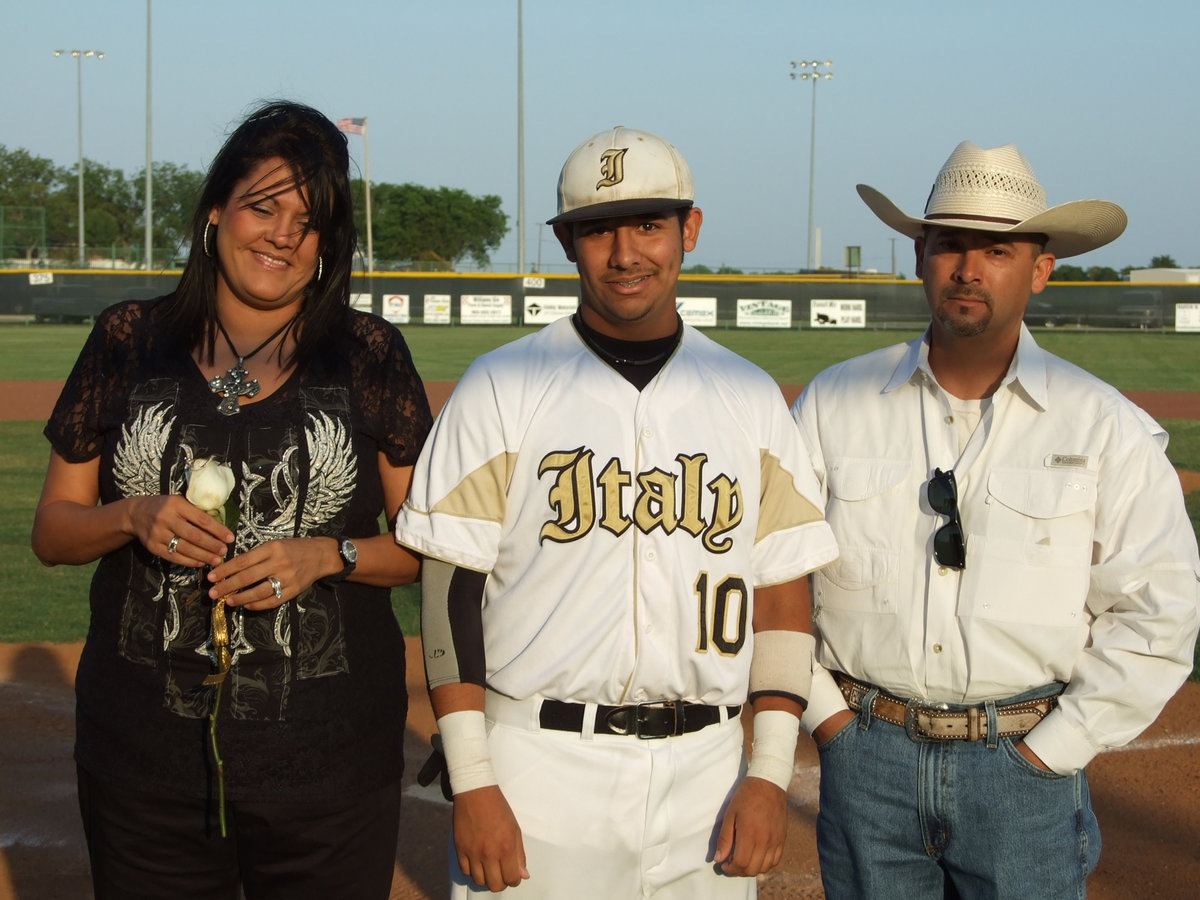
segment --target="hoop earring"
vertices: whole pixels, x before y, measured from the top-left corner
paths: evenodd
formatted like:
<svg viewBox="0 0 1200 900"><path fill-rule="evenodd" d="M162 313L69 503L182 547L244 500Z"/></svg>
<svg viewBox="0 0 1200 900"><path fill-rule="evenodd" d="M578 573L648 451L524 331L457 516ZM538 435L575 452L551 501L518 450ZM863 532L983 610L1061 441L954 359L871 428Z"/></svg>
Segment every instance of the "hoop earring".
<svg viewBox="0 0 1200 900"><path fill-rule="evenodd" d="M211 258L212 254L210 249L209 236L210 228L213 224L209 221L206 221L204 228L202 242L203 250L206 257Z"/></svg>
<svg viewBox="0 0 1200 900"><path fill-rule="evenodd" d="M320 283L323 273L323 258L319 256L318 259L318 267L316 275L316 281Z"/></svg>

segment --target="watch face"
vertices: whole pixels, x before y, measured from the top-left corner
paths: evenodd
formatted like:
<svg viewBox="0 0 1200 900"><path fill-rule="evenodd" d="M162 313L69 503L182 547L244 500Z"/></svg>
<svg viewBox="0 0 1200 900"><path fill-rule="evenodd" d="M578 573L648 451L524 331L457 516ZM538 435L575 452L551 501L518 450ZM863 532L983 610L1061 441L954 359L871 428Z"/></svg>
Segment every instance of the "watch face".
<svg viewBox="0 0 1200 900"><path fill-rule="evenodd" d="M341 555L346 563L351 564L355 564L357 560L357 549L355 544L349 539L345 539L341 542L340 549Z"/></svg>

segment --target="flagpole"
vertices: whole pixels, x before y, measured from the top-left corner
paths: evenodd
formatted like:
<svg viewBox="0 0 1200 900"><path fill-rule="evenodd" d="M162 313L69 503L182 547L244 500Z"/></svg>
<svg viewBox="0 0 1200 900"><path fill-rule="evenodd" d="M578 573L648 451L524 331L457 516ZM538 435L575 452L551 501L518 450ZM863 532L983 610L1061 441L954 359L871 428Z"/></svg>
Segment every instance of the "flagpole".
<svg viewBox="0 0 1200 900"><path fill-rule="evenodd" d="M367 124L367 119L365 116L362 121L363 128L362 132L364 140L365 203L366 203L365 215L367 238L367 250L368 272L369 277L373 277L374 269L373 239L371 209L371 196L369 158L369 144Z"/></svg>
<svg viewBox="0 0 1200 900"><path fill-rule="evenodd" d="M374 307L373 285L374 263L369 157L368 122L367 117L346 117L338 120L337 125L338 129L348 134L357 134L362 136L364 140L364 177L365 199L365 216L367 240L367 274L371 280L372 306Z"/></svg>

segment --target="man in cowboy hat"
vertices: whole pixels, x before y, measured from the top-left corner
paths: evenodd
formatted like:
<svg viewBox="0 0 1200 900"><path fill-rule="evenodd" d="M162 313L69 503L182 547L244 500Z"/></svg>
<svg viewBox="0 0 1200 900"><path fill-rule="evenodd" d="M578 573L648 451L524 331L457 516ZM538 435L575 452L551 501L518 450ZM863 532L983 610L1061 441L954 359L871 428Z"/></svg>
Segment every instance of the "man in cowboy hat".
<svg viewBox="0 0 1200 900"><path fill-rule="evenodd" d="M859 184L858 193L883 222L915 240L916 262L932 316L923 337L833 366L810 384L792 411L811 453L841 556L813 577L817 665L804 723L822 750L818 851L829 898L981 896L1080 897L1101 848L1083 769L1098 752L1127 743L1152 722L1192 669L1200 562L1177 477L1164 454L1166 432L1113 388L1039 348L1021 320L1030 295L1044 289L1057 258L1081 254L1110 242L1124 230L1126 214L1115 204L1090 199L1047 208L1044 192L1027 160L1012 145L986 150L966 141L956 149L937 176L923 216L908 216L875 189Z"/></svg>

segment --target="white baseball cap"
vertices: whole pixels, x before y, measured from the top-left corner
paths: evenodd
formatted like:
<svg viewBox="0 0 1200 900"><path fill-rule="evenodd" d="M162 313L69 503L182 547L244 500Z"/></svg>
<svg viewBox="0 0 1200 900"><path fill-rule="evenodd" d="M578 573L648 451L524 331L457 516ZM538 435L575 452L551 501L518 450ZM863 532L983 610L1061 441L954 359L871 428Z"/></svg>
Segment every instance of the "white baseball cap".
<svg viewBox="0 0 1200 900"><path fill-rule="evenodd" d="M619 126L590 137L573 151L563 166L558 183L558 215L548 220L549 224L659 212L690 207L694 204L694 184L688 164L676 148L661 138L651 133Z"/></svg>
<svg viewBox="0 0 1200 900"><path fill-rule="evenodd" d="M990 232L1037 233L1047 236L1046 250L1060 258L1082 254L1113 241L1126 229L1127 215L1118 204L1096 199L1072 201L1048 208L1045 192L1028 161L1013 144L986 150L966 140L955 149L938 174L921 217L908 215L876 189L859 183L856 191L882 222L913 239L921 236L927 226L955 227Z"/></svg>

